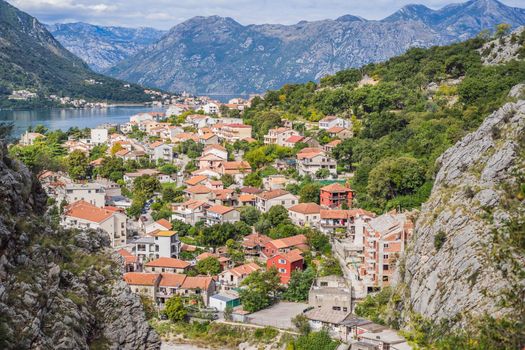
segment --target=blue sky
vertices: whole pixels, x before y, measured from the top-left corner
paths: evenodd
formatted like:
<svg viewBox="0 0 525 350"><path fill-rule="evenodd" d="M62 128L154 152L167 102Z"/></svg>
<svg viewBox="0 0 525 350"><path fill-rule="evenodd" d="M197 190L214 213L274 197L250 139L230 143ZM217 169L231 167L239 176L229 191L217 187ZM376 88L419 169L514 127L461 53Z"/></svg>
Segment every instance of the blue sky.
<svg viewBox="0 0 525 350"><path fill-rule="evenodd" d="M277 23L286 24L292 24L302 20L317 20L338 17L345 14L357 15L369 19L382 19L407 4L414 3L420 3L432 8L436 9L453 2L462 2L457 0L297 0L6 0L13 5L29 13L45 23L61 23L82 21L102 25L112 25L134 27L145 26L163 29L167 29L185 20L198 15L207 16L212 15L229 16L243 24ZM506 5L520 7L524 6L525 0L502 0Z"/></svg>

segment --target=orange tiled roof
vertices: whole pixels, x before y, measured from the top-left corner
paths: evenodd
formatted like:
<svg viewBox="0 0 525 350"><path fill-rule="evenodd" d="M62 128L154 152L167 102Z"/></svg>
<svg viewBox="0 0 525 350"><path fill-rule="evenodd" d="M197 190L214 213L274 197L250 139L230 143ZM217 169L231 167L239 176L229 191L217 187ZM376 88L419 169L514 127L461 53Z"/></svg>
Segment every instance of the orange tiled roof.
<svg viewBox="0 0 525 350"><path fill-rule="evenodd" d="M198 289L207 290L212 281L212 277L197 276L195 277L187 276L182 285L181 288L186 289Z"/></svg>
<svg viewBox="0 0 525 350"><path fill-rule="evenodd" d="M351 189L344 186L339 183L336 182L329 185L325 186L321 188L321 191L324 191L332 193L342 193L351 192Z"/></svg>
<svg viewBox="0 0 525 350"><path fill-rule="evenodd" d="M161 220L157 220L156 223L162 226L168 230L170 230L172 227L172 225L168 220L164 219L159 219Z"/></svg>
<svg viewBox="0 0 525 350"><path fill-rule="evenodd" d="M222 165L225 170L236 170L247 169L251 169L251 167L249 163L245 161L226 161L222 163Z"/></svg>
<svg viewBox="0 0 525 350"><path fill-rule="evenodd" d="M136 262L138 258L125 249L121 249L116 252L125 259L125 264L132 264Z"/></svg>
<svg viewBox="0 0 525 350"><path fill-rule="evenodd" d="M323 209L320 211L320 215L321 219L347 219L351 217L350 212L349 210L337 210L333 209L327 210Z"/></svg>
<svg viewBox="0 0 525 350"><path fill-rule="evenodd" d="M106 220L112 216L116 212L110 210L99 208L91 204L84 201L78 201L68 206L65 215L67 216L94 222L100 223Z"/></svg>
<svg viewBox="0 0 525 350"><path fill-rule="evenodd" d="M277 190L268 191L257 194L257 196L265 200L273 199L276 198L289 194L290 192L280 189L275 189Z"/></svg>
<svg viewBox="0 0 525 350"><path fill-rule="evenodd" d="M208 179L207 178L207 177L203 175L196 175L198 176L193 176L184 182L190 186L194 186Z"/></svg>
<svg viewBox="0 0 525 350"><path fill-rule="evenodd" d="M296 205L289 208L288 210L291 211L303 214L316 214L320 213L321 208L318 204L314 203L301 203Z"/></svg>
<svg viewBox="0 0 525 350"><path fill-rule="evenodd" d="M237 276L244 276L248 275L257 270L261 269L261 267L257 264L253 262L238 266L224 272L229 272Z"/></svg>
<svg viewBox="0 0 525 350"><path fill-rule="evenodd" d="M156 273L128 272L130 273L125 273L123 276L125 282L132 285L154 286L158 279L160 275Z"/></svg>
<svg viewBox="0 0 525 350"><path fill-rule="evenodd" d="M252 233L251 235L245 236L243 240L242 245L249 248L259 245L260 246L264 246L264 245L272 240L271 238L265 235L258 233Z"/></svg>
<svg viewBox="0 0 525 350"><path fill-rule="evenodd" d="M256 197L255 195L251 194L240 194L238 198L240 202L250 202L255 201Z"/></svg>
<svg viewBox="0 0 525 350"><path fill-rule="evenodd" d="M293 236L285 238L279 239L274 240L270 242L272 244L278 249L290 247L294 246L305 245L307 244L307 239L305 235L301 234L299 235Z"/></svg>
<svg viewBox="0 0 525 350"><path fill-rule="evenodd" d="M195 186L189 187L184 191L194 194L206 194L211 192L211 189L203 185L197 185Z"/></svg>
<svg viewBox="0 0 525 350"><path fill-rule="evenodd" d="M166 287L174 287L179 288L183 283L186 278L186 274L166 273L162 273L161 275L161 279L159 283L159 286Z"/></svg>
<svg viewBox="0 0 525 350"><path fill-rule="evenodd" d="M207 210L218 214L223 215L236 209L232 208L234 207L229 207L221 205L215 205L211 207Z"/></svg>
<svg viewBox="0 0 525 350"><path fill-rule="evenodd" d="M312 158L320 154L324 154L324 152L322 149L318 148L305 148L298 153L297 154L297 158L299 159Z"/></svg>
<svg viewBox="0 0 525 350"><path fill-rule="evenodd" d="M190 263L187 262L182 260L173 258L162 257L157 259L150 261L145 265L148 267L162 267L173 268L184 269L190 266Z"/></svg>
<svg viewBox="0 0 525 350"><path fill-rule="evenodd" d="M342 131L346 130L345 128L337 126L333 126L335 127L332 127L326 130L329 133L334 133L336 134L341 132Z"/></svg>

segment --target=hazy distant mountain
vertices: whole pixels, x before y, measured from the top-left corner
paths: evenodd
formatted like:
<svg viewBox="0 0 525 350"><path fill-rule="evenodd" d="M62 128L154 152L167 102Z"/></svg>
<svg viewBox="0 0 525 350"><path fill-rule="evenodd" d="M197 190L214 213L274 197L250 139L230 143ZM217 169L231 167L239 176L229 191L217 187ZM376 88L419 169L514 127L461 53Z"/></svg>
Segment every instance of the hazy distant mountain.
<svg viewBox="0 0 525 350"><path fill-rule="evenodd" d="M109 69L107 73L118 78L171 90L184 90L205 94L250 93L278 87L284 83L316 80L325 75L346 68L384 60L402 53L411 47L426 47L465 39L475 35L484 29L492 29L499 23L509 23L514 27L525 24L525 10L509 7L495 0L474 0L465 3L450 5L438 10L433 10L421 5L409 5L381 21L369 21L359 17L348 15L336 19L311 22L302 21L294 25L242 25L230 18L213 17L195 17L174 27L156 43Z"/></svg>
<svg viewBox="0 0 525 350"><path fill-rule="evenodd" d="M91 99L117 101L147 101L151 98L143 93L143 88L135 84L124 88L124 82L95 73L79 58L64 48L48 31L45 26L33 17L21 11L4 1L0 0L0 103L7 101L7 96L14 90L27 89L37 93L42 97L53 94Z"/></svg>
<svg viewBox="0 0 525 350"><path fill-rule="evenodd" d="M139 28L109 27L98 26L79 22L73 23L48 25L47 28L53 35L63 46L76 55L81 58L93 69L97 71L102 71L135 54L146 46L158 41L166 32L147 27Z"/></svg>

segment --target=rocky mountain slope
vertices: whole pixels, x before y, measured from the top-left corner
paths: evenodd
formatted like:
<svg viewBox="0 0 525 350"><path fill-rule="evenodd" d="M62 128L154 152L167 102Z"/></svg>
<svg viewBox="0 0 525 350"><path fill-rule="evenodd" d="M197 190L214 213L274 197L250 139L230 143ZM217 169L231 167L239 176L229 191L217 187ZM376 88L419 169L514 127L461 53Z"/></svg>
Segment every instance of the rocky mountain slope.
<svg viewBox="0 0 525 350"><path fill-rule="evenodd" d="M368 63L382 61L405 52L409 47L426 47L460 40L475 35L484 29L493 29L497 24L505 22L515 27L525 24L525 10L506 6L496 0L473 0L462 4L451 5L437 11L432 10L421 5L410 5L381 21L370 21L349 15L337 19L312 22L303 21L293 25L255 25L243 26L230 18L214 17L196 17L174 27L158 42L148 47L133 57L123 61L107 71L112 76L169 90L185 90L202 94L224 94L261 92L289 83L317 80L323 76L350 67L358 67Z"/></svg>
<svg viewBox="0 0 525 350"><path fill-rule="evenodd" d="M56 24L47 26L47 28L54 37L68 50L84 60L93 70L100 72L133 55L148 45L152 44L159 40L166 32L146 27L135 28L113 27L97 26L85 23L79 23Z"/></svg>
<svg viewBox="0 0 525 350"><path fill-rule="evenodd" d="M27 89L37 93L42 97L51 94L62 95L78 98L118 101L147 101L151 98L144 94L142 87L134 84L124 89L124 82L92 72L84 62L68 51L49 33L45 27L33 17L21 11L4 1L0 0L0 105L13 90Z"/></svg>
<svg viewBox="0 0 525 350"><path fill-rule="evenodd" d="M156 334L147 323L140 300L121 279L119 266L109 252L109 238L102 232L82 232L61 229L51 223L45 215L46 196L39 184L22 164L9 158L5 145L0 143L0 247L0 349L160 349L160 342Z"/></svg>
<svg viewBox="0 0 525 350"><path fill-rule="evenodd" d="M416 313L436 323L446 321L466 325L471 320L486 314L496 318L505 316L518 322L523 321L525 287L525 247L523 243L523 228L525 224L525 87L522 83L511 90L511 97L518 102L506 104L487 118L478 130L466 136L438 159L438 171L430 199L423 207L416 224L415 236L401 265L398 283L398 288L404 296L401 302L401 318L406 322Z"/></svg>
<svg viewBox="0 0 525 350"><path fill-rule="evenodd" d="M482 62L487 65L492 65L504 63L514 60L525 59L525 27L520 27L508 36L503 37L486 43L479 51L482 57Z"/></svg>

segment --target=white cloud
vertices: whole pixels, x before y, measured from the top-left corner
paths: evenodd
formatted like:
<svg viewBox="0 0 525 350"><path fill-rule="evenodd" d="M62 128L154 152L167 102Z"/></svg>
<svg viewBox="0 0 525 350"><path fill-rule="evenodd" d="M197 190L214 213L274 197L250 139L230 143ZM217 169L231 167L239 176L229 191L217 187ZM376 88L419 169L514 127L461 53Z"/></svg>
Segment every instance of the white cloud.
<svg viewBox="0 0 525 350"><path fill-rule="evenodd" d="M357 15L369 19L382 19L408 3L421 3L432 8L439 8L451 2L458 2L462 0L323 0L167 0L93 0L7 0L15 6L33 15L44 23L83 21L100 25L145 26L167 29L178 23L197 15L206 16L212 15L229 16L243 24L277 23L288 24L296 23L301 20L319 20L329 18L335 18L347 14ZM523 0L504 0L505 4L512 6L523 6Z"/></svg>

